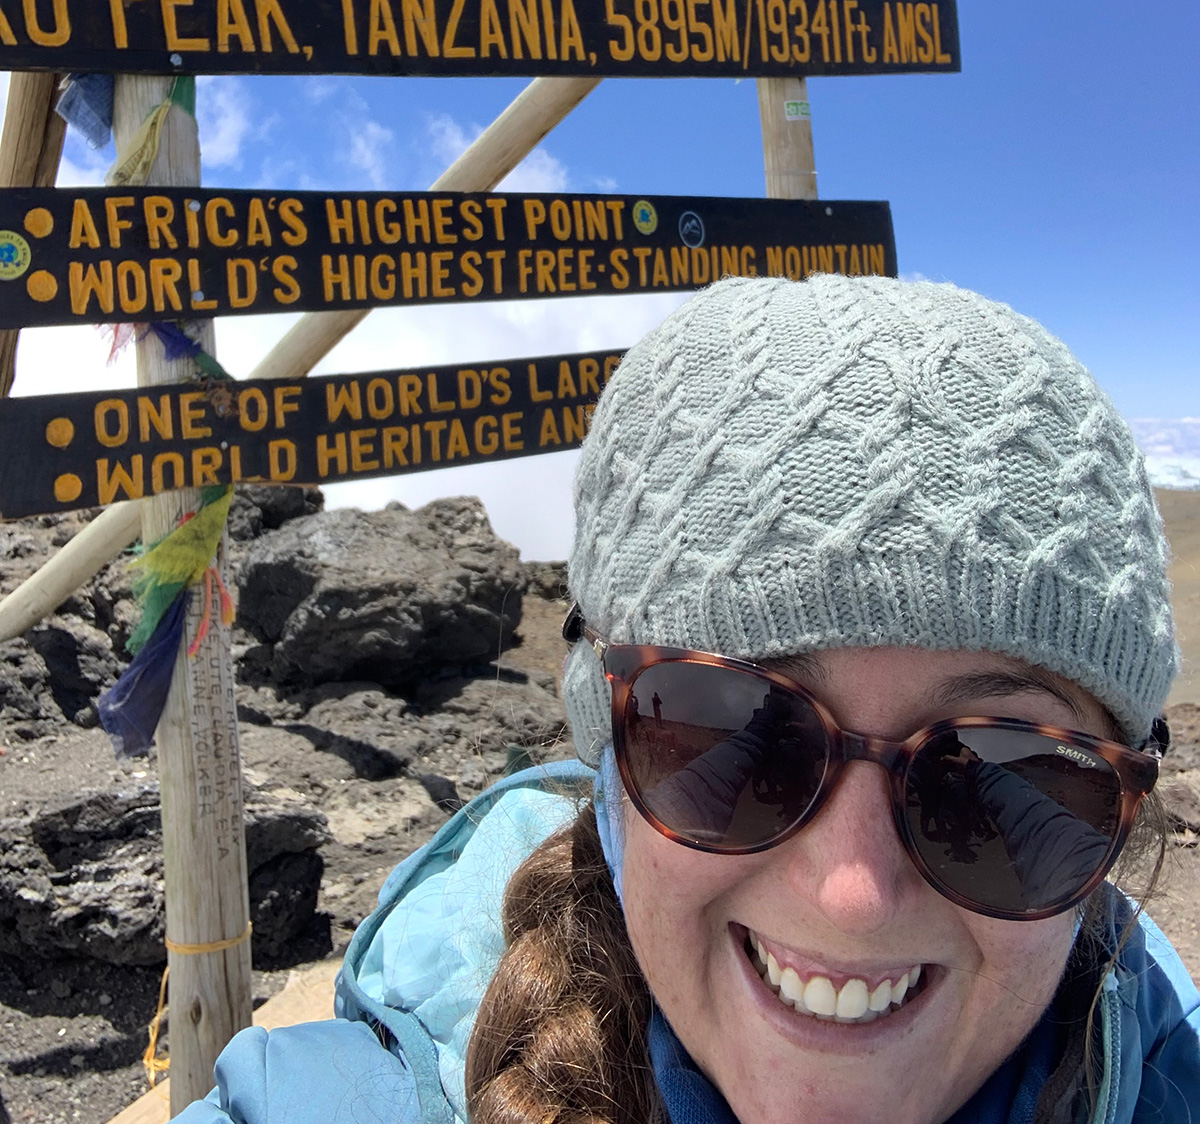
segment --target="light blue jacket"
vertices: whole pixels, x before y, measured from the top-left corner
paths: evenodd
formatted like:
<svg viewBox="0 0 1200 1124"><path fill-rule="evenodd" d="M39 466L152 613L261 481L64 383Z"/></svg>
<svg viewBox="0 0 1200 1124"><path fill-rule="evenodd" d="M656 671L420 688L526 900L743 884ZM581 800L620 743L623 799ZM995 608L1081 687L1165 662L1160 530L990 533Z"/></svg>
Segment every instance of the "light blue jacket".
<svg viewBox="0 0 1200 1124"><path fill-rule="evenodd" d="M398 866L381 891L379 906L354 935L338 982L335 1020L274 1030L249 1029L236 1036L216 1062L217 1088L178 1117L179 1124L445 1124L465 1120L464 1061L474 1015L503 950L500 919L503 891L516 866L549 834L572 821L581 798L590 795L594 773L577 762L563 762L518 773L487 790L445 824L432 841ZM1154 924L1145 917L1105 983L1100 1012L1104 1034L1104 1065L1098 1110L1091 1124L1200 1124L1200 998L1177 954ZM1014 1109L991 1119L1017 1124L1025 1118Z"/></svg>

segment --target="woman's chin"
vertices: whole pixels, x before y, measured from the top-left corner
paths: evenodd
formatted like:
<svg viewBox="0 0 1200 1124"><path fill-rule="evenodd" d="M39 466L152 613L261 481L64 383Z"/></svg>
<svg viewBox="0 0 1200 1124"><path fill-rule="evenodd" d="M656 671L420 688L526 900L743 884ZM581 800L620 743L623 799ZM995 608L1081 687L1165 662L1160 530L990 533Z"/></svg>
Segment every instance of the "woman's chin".
<svg viewBox="0 0 1200 1124"><path fill-rule="evenodd" d="M735 930L727 993L730 997L724 1049L709 1052L710 1064L704 1066L742 1124L795 1124L798 1117L844 1124L929 1124L950 1114L966 1096L958 1096L938 1077L946 1072L928 1065L930 1057L945 1057L954 1047L946 1040L945 1009L953 1005L954 975L935 964L924 966L920 987L900 1005L863 1022L838 1021L836 1016L818 1016L796 1008L762 974Z"/></svg>

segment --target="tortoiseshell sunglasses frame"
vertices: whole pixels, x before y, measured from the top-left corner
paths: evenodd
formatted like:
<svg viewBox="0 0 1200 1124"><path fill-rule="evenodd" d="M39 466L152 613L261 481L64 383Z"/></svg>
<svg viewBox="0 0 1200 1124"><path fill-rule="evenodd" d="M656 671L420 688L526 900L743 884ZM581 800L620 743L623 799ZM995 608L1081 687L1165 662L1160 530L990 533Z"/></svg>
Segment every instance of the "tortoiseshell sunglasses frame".
<svg viewBox="0 0 1200 1124"><path fill-rule="evenodd" d="M1165 720L1156 720L1151 738L1139 749L1060 726L1001 717L966 717L944 720L921 729L899 742L841 729L826 706L792 678L752 662L708 652L664 646L612 644L587 624L578 605L573 604L563 625L563 637L570 645L586 638L600 661L612 692L612 729L614 754L625 789L639 814L660 834L684 846L710 854L747 855L766 851L787 841L814 819L834 789L846 764L861 760L879 765L888 775L894 824L906 853L926 882L948 900L969 911L997 919L1031 921L1056 916L1084 900L1102 883L1126 843L1142 800L1155 786L1163 753L1170 741ZM977 902L946 884L923 859L906 817L908 775L913 761L930 740L955 729L1002 729L1040 736L1094 753L1112 767L1120 783L1120 811L1116 830L1101 865L1086 883L1068 898L1032 912L1007 910ZM734 670L766 681L808 704L825 728L829 748L824 773L813 798L796 821L766 841L747 846L720 846L692 839L662 821L649 809L635 780L625 746L626 713L635 679L652 665L672 662L698 663Z"/></svg>

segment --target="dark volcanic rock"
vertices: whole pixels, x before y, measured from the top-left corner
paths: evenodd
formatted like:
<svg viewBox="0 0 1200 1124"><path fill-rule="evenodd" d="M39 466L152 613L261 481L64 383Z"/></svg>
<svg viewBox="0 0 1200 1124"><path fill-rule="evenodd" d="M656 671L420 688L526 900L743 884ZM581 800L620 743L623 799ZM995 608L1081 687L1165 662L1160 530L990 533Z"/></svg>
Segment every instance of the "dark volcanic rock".
<svg viewBox="0 0 1200 1124"><path fill-rule="evenodd" d="M165 961L161 822L157 784L146 784L136 788L116 788L71 798L24 819L0 820L0 954L82 956L117 964L159 964ZM295 792L266 793L249 787L246 792L246 837L255 951L273 957L312 922L322 870L318 848L330 840L325 817Z"/></svg>
<svg viewBox="0 0 1200 1124"><path fill-rule="evenodd" d="M11 738L26 740L38 736L46 726L63 722L63 717L50 691L49 674L42 658L24 638L0 643L0 744Z"/></svg>
<svg viewBox="0 0 1200 1124"><path fill-rule="evenodd" d="M522 563L522 569L525 576L527 591L547 600L553 601L568 598L567 563L562 561L535 561Z"/></svg>
<svg viewBox="0 0 1200 1124"><path fill-rule="evenodd" d="M245 541L255 538L267 530L277 529L290 520L321 511L324 506L324 496L318 488L285 486L241 485L237 489L231 509L229 521L230 536L235 540Z"/></svg>
<svg viewBox="0 0 1200 1124"><path fill-rule="evenodd" d="M50 732L65 720L84 727L95 726L98 720L93 700L113 683L120 672L120 665L107 634L77 616L57 616L18 639L0 644L0 735L11 733L22 739Z"/></svg>
<svg viewBox="0 0 1200 1124"><path fill-rule="evenodd" d="M49 675L49 689L63 715L74 723L85 727L95 725L98 721L94 700L115 681L120 673L120 665L107 634L77 617L61 616L51 618L47 623L31 630L27 635L28 642L42 658Z"/></svg>
<svg viewBox="0 0 1200 1124"><path fill-rule="evenodd" d="M239 574L241 624L263 643L273 646L271 674L279 682L306 684L355 679L395 686L421 679L438 666L486 661L510 643L520 617L521 574L516 549L494 535L481 504L475 499L440 500L412 513L396 504L378 513L341 510L296 519L256 540L248 551Z"/></svg>

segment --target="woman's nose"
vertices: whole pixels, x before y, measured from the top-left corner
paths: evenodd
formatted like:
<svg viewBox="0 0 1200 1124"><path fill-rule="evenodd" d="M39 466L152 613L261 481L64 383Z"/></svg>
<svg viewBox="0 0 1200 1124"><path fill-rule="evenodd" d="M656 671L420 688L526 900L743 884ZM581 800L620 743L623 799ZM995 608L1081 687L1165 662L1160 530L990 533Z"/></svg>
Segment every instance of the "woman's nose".
<svg viewBox="0 0 1200 1124"><path fill-rule="evenodd" d="M836 787L816 817L783 847L791 888L838 930L849 935L868 936L887 926L921 889L922 880L903 849L893 821L886 773L878 766L868 762L852 762L845 767Z"/></svg>

